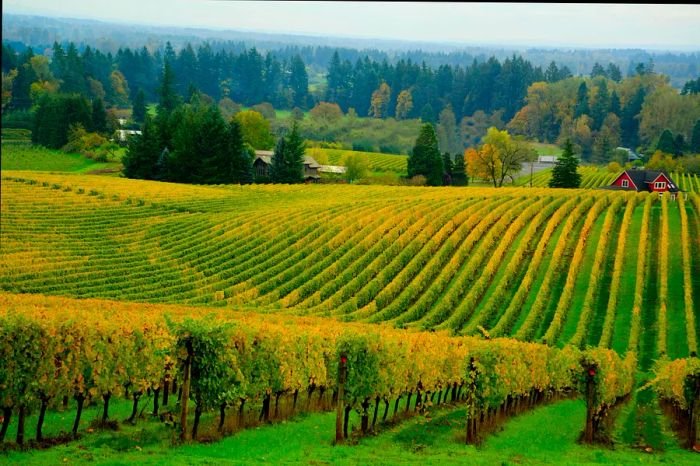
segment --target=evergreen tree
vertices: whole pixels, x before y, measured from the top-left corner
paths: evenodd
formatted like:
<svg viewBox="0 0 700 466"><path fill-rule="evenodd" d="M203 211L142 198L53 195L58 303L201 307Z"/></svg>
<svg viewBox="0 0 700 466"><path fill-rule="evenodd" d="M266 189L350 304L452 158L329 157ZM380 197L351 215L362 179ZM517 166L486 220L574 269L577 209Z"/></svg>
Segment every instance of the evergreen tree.
<svg viewBox="0 0 700 466"><path fill-rule="evenodd" d="M593 125L592 129L595 131L599 130L604 120L608 113L609 105L609 97L606 80L601 80L598 89L596 99L591 109L591 116L593 120Z"/></svg>
<svg viewBox="0 0 700 466"><path fill-rule="evenodd" d="M621 71L619 67L613 63L609 63L606 72L608 78L616 82L620 82L622 79L622 75Z"/></svg>
<svg viewBox="0 0 700 466"><path fill-rule="evenodd" d="M674 139L672 134L669 129L665 129L661 134L658 141L655 149L667 154L674 154L675 152Z"/></svg>
<svg viewBox="0 0 700 466"><path fill-rule="evenodd" d="M560 72L555 62L556 61L552 61L545 72L545 81L549 83L553 83L559 80L559 72Z"/></svg>
<svg viewBox="0 0 700 466"><path fill-rule="evenodd" d="M283 136L278 139L271 159L271 164L269 168L269 177L271 182L276 183L282 183L285 176L288 171L286 153L286 138Z"/></svg>
<svg viewBox="0 0 700 466"><path fill-rule="evenodd" d="M192 104L185 105L181 117L174 133L170 169L173 181L186 183L221 184L232 182L232 159L229 129L216 105L207 105L201 102L195 97Z"/></svg>
<svg viewBox="0 0 700 466"><path fill-rule="evenodd" d="M605 69L600 64L596 62L593 67L591 73L590 78L594 78L597 76L607 77L607 75Z"/></svg>
<svg viewBox="0 0 700 466"><path fill-rule="evenodd" d="M85 97L78 95L56 94L52 95L44 95L40 100L34 114L32 137L33 143L56 149L60 148L68 142L68 133L71 125L79 124L86 128L90 128L93 124L90 104Z"/></svg>
<svg viewBox="0 0 700 466"><path fill-rule="evenodd" d="M291 61L290 70L289 84L293 97L293 105L304 109L308 108L308 75L306 71L304 63L299 55L295 55Z"/></svg>
<svg viewBox="0 0 700 466"><path fill-rule="evenodd" d="M637 117L641 111L645 96L645 92L643 87L640 87L632 98L625 106L622 111L620 125L622 136L622 142L624 146L634 149L639 145L639 121Z"/></svg>
<svg viewBox="0 0 700 466"><path fill-rule="evenodd" d="M301 183L304 179L303 171L304 169L304 155L305 149L303 140L299 134L296 121L289 135L285 137L281 137L278 142L272 157L272 165L270 169L270 178L272 182L279 183Z"/></svg>
<svg viewBox="0 0 700 466"><path fill-rule="evenodd" d="M132 119L136 122L140 123L144 121L147 110L146 105L145 98L145 94L143 89L139 89L136 94L133 102Z"/></svg>
<svg viewBox="0 0 700 466"><path fill-rule="evenodd" d="M563 154L561 154L552 170L552 177L549 183L549 187L556 188L579 188L581 180L581 175L577 170L579 162L575 156L573 151L573 147L571 142L568 138L565 143Z"/></svg>
<svg viewBox="0 0 700 466"><path fill-rule="evenodd" d="M249 184L254 181L253 168L252 163L255 156L255 151L251 146L244 143L240 124L233 118L229 124L229 139L231 158L231 181L234 183L245 184Z"/></svg>
<svg viewBox="0 0 700 466"><path fill-rule="evenodd" d="M129 139L127 150L122 160L124 176L128 178L154 180L163 179L167 179L163 172L167 166L167 155L163 156L163 152L168 152L160 149L158 133L156 126L152 118L147 115L144 121L141 135L135 135Z"/></svg>
<svg viewBox="0 0 700 466"><path fill-rule="evenodd" d="M422 125L419 135L408 159L408 177L411 178L417 175L424 175L429 186L438 186L442 185L444 169L444 165L443 160L438 148L438 144L436 134L433 125L428 122Z"/></svg>
<svg viewBox="0 0 700 466"><path fill-rule="evenodd" d="M696 121L696 122L693 128L692 133L691 139L690 148L689 148L692 153L700 153L700 119Z"/></svg>
<svg viewBox="0 0 700 466"><path fill-rule="evenodd" d="M92 101L92 124L90 128L92 132L105 133L107 130L107 118L105 109L102 100L97 98Z"/></svg>
<svg viewBox="0 0 700 466"><path fill-rule="evenodd" d="M444 172L443 183L445 185L452 185L453 167L453 163L451 155L447 152L443 152L443 159Z"/></svg>
<svg viewBox="0 0 700 466"><path fill-rule="evenodd" d="M1 62L2 66L2 72L7 74L13 69L17 69L17 56L14 50L8 44L6 45L3 41L2 46L2 58Z"/></svg>
<svg viewBox="0 0 700 466"><path fill-rule="evenodd" d="M166 60L161 77L160 85L158 90L159 96L158 113L167 114L169 115L180 103L180 99L175 89L175 77L170 62Z"/></svg>
<svg viewBox="0 0 700 466"><path fill-rule="evenodd" d="M590 113L588 101L588 92L587 87L585 81L580 84L577 94L577 98L574 110L574 120L582 115Z"/></svg>
<svg viewBox="0 0 700 466"><path fill-rule="evenodd" d="M621 117L621 109L620 100L618 95L614 89L610 97L610 104L609 113L612 113L619 117Z"/></svg>
<svg viewBox="0 0 700 466"><path fill-rule="evenodd" d="M681 133L677 134L674 140L674 148L673 155L677 157L682 156L686 149L686 146L685 139Z"/></svg>
<svg viewBox="0 0 700 466"><path fill-rule="evenodd" d="M462 154L458 154L455 159L454 164L452 170L452 184L456 186L464 186L468 185L468 178L464 161L464 158Z"/></svg>
<svg viewBox="0 0 700 466"><path fill-rule="evenodd" d="M421 115L420 117L422 122L425 123L429 123L434 124L435 122L435 114L433 108L430 104L431 103L426 103L423 107L421 111Z"/></svg>
<svg viewBox="0 0 700 466"><path fill-rule="evenodd" d="M31 84L37 80L37 76L32 67L30 62L19 65L18 67L16 76L12 82L12 93L11 108L14 110L24 110L29 109L32 105L32 101L30 92Z"/></svg>
<svg viewBox="0 0 700 466"><path fill-rule="evenodd" d="M698 79L687 81L682 88L681 95L697 94L700 93L700 78L696 78Z"/></svg>

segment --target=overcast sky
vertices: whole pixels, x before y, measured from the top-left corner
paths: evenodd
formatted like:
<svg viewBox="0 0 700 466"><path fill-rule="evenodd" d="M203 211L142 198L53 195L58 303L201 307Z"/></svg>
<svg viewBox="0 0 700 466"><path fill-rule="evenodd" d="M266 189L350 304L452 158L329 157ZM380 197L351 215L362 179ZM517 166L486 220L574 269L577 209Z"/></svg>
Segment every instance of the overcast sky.
<svg viewBox="0 0 700 466"><path fill-rule="evenodd" d="M674 5L502 3L448 3L314 2L288 2L201 0L3 0L3 13L16 13L73 18L86 18L138 24L213 28L270 32L455 43L478 45L483 44L633 48L700 50L700 5Z"/></svg>

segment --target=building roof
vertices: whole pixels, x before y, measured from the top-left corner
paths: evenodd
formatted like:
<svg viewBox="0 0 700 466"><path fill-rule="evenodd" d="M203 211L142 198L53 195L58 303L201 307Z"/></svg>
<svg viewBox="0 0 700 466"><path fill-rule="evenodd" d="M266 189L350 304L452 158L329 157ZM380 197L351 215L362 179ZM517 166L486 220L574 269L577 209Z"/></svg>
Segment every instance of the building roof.
<svg viewBox="0 0 700 466"><path fill-rule="evenodd" d="M677 185L665 171L630 169L630 170L626 170L617 177L613 182L617 181L623 174L627 174L636 187L636 191L652 191L650 185L661 175L668 179L669 183L669 192L679 192L679 189ZM613 185L605 187L607 189L624 189Z"/></svg>
<svg viewBox="0 0 700 466"><path fill-rule="evenodd" d="M270 165L271 163L271 156L261 155L257 155L258 150L257 152L256 150L256 157L253 163L255 163L255 161L260 160L267 165Z"/></svg>
<svg viewBox="0 0 700 466"><path fill-rule="evenodd" d="M325 173L343 174L346 173L347 168L343 166L323 165L321 165L319 169L320 172Z"/></svg>
<svg viewBox="0 0 700 466"><path fill-rule="evenodd" d="M640 160L641 158L642 157L633 150L629 148L623 147L616 147L615 151L616 150L623 150L627 152L628 154L628 160Z"/></svg>
<svg viewBox="0 0 700 466"><path fill-rule="evenodd" d="M269 165L272 163L272 151L256 151L256 157L254 162L259 159L266 164ZM314 158L310 156L304 156L303 164L311 168L321 168L323 165L318 164ZM269 155L263 155L268 152L269 152Z"/></svg>
<svg viewBox="0 0 700 466"><path fill-rule="evenodd" d="M304 165L308 165L310 169L311 168L320 168L321 166L313 157L304 155Z"/></svg>

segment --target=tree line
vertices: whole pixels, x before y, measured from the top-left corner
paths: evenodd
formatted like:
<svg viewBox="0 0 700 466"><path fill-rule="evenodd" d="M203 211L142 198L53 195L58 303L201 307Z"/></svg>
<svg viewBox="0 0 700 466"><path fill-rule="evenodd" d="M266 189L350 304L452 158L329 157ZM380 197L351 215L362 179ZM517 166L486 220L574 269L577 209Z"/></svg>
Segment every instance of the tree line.
<svg viewBox="0 0 700 466"><path fill-rule="evenodd" d="M254 118L257 112L244 112L227 121L216 104L200 92L194 92L188 102L183 102L176 89L176 74L166 60L158 89L159 101L155 117L145 116L141 134L130 138L126 154L123 159L124 175L129 178L203 184L213 184L250 183L254 182L253 165L255 157L254 146L259 133L249 128L257 124L246 121L246 117ZM295 124L289 135L280 137L275 149L270 170L270 182L295 183L303 181L304 142L299 135Z"/></svg>

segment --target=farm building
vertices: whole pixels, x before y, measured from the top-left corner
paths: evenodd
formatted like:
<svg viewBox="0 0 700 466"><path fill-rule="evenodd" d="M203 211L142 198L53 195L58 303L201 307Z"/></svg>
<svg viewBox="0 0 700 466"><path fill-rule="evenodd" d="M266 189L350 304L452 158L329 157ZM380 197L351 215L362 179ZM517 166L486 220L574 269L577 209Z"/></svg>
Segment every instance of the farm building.
<svg viewBox="0 0 700 466"><path fill-rule="evenodd" d="M619 151L623 151L627 154L627 158L628 162L632 162L637 160L641 160L641 156L638 154L633 150L629 148L623 147L618 147L614 150Z"/></svg>
<svg viewBox="0 0 700 466"><path fill-rule="evenodd" d="M269 177L269 170L272 163L273 151L255 151L256 155L253 165L254 173L256 177ZM322 166L316 162L315 158L308 156L304 156L304 180L308 182L316 182L320 177L320 170Z"/></svg>
<svg viewBox="0 0 700 466"><path fill-rule="evenodd" d="M663 171L631 169L623 172L608 186L601 189L624 190L634 190L638 192L656 192L660 193L667 192L671 193L671 198L675 199L677 193L680 191L677 185L668 174Z"/></svg>
<svg viewBox="0 0 700 466"><path fill-rule="evenodd" d="M538 158L538 163L545 163L554 164L558 161L558 156L556 155L539 155Z"/></svg>

